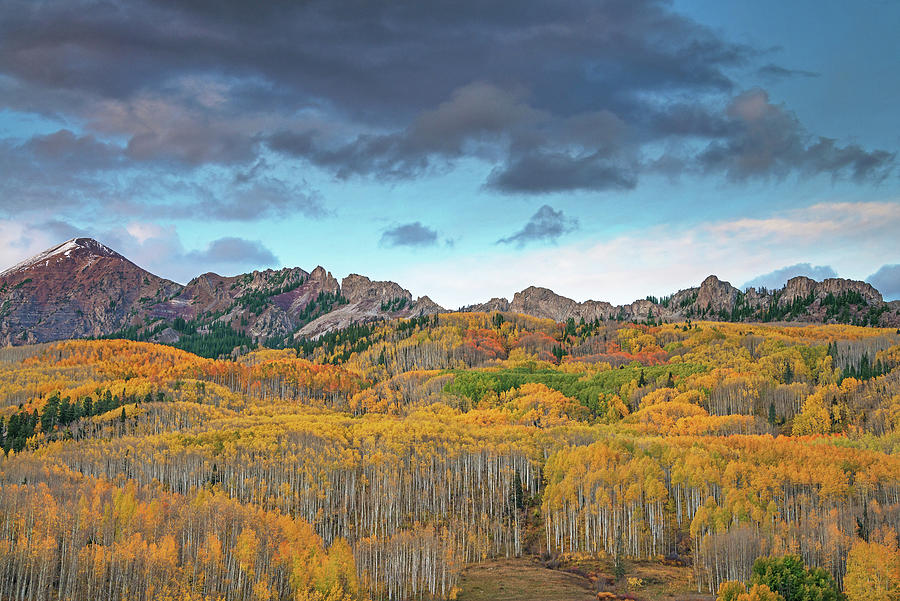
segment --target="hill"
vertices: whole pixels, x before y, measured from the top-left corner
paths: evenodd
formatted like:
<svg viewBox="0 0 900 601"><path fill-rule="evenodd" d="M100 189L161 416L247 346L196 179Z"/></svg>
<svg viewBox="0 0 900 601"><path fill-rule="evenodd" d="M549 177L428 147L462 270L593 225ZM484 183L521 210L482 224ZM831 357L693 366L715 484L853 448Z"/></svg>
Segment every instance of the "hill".
<svg viewBox="0 0 900 601"><path fill-rule="evenodd" d="M759 325L699 321L655 326L612 321L574 325L509 312L440 314L350 326L307 341L301 349L258 349L233 359L210 359L164 345L124 340L79 340L0 349L0 592L0 598L112 599L297 600L549 598L602 593L602 599L710 599L723 581L748 581L756 557L796 553L817 571L817 582L858 582L870 565L894 561L900 495L900 331L837 325ZM847 560L864 552L867 562Z"/></svg>

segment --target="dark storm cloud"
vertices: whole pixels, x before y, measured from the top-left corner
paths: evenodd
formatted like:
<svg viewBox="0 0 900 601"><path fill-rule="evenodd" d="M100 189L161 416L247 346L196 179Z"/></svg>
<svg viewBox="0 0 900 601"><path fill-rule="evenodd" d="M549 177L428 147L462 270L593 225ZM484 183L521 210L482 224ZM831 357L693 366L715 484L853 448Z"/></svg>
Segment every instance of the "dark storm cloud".
<svg viewBox="0 0 900 601"><path fill-rule="evenodd" d="M298 215L313 219L320 219L330 214L318 192L302 182L290 182L268 175L265 161L259 161L227 179L224 186L218 176L195 179L182 178L182 171L172 171L163 165L137 170L128 177L109 178L110 173L127 165L126 150L116 144L104 142L92 135L78 135L64 129L51 134L34 136L23 143L0 140L0 184L0 216L50 209L77 214L80 219L95 219L113 215L128 218L199 219L221 221L255 221L270 218L283 218Z"/></svg>
<svg viewBox="0 0 900 601"><path fill-rule="evenodd" d="M891 264L889 265L883 265L878 271L866 278L867 283L868 282L882 293L883 297L887 300L896 300L900 299L900 264Z"/></svg>
<svg viewBox="0 0 900 601"><path fill-rule="evenodd" d="M299 215L314 219L322 218L329 214L317 192L304 189L275 178L268 177L230 189L225 199L210 199L199 204L198 211L212 218L233 221L248 221L272 217L281 218Z"/></svg>
<svg viewBox="0 0 900 601"><path fill-rule="evenodd" d="M663 0L558 1L549 3L536 0L403 2L326 1L261 3L163 0L41 2L10 0L0 5L0 107L83 124L83 132L58 133L59 140L33 140L35 161L60 165L49 177L61 187L87 169L114 168L194 172L211 165L232 171L231 178L238 183L267 152L314 165L338 177L415 178L452 166L461 157L477 157L493 167L487 186L505 192L526 193L633 188L642 174L665 164L699 172L725 173L734 180L799 172L878 180L892 167L895 155L809 135L785 108L767 103L763 115L749 119L740 110L762 91L739 95L734 73L754 68L760 54L678 14ZM222 211L199 210L198 214L234 219L260 214L235 200ZM654 161L643 159L647 145L662 143L677 149ZM761 75L781 77L806 73L771 64L758 68ZM685 149L698 139L707 145L699 157ZM79 145L99 150L91 161L75 150ZM0 177L19 177L13 170L0 167Z"/></svg>
<svg viewBox="0 0 900 601"><path fill-rule="evenodd" d="M122 149L116 145L102 142L92 135L77 135L67 129L62 129L52 134L33 136L18 149L32 156L34 160L45 165L52 165L57 168L61 167L76 170L109 169L121 165Z"/></svg>
<svg viewBox="0 0 900 601"><path fill-rule="evenodd" d="M778 289L783 287L789 279L799 276L805 276L819 281L829 278L834 278L838 276L831 266L814 266L809 263L799 263L778 269L766 274L760 275L750 280L743 285L744 290L751 287L758 289L764 287L768 289Z"/></svg>
<svg viewBox="0 0 900 601"><path fill-rule="evenodd" d="M244 183L230 185L221 193L200 185L178 182L161 186L154 190L155 197L164 198L172 194L190 198L190 202L147 202L121 201L114 205L116 210L133 217L148 218L158 218L162 217L186 219L191 218L220 221L254 221L271 218L284 218L300 215L313 219L319 219L329 214L317 192L271 177L260 177Z"/></svg>
<svg viewBox="0 0 900 601"><path fill-rule="evenodd" d="M204 251L192 251L185 254L185 258L196 263L216 265L223 265L271 266L278 264L278 260L272 252L259 241L252 241L236 237L224 237L214 240Z"/></svg>
<svg viewBox="0 0 900 601"><path fill-rule="evenodd" d="M629 189L636 186L636 172L634 167L617 164L597 155L575 156L562 152L550 153L532 152L519 157L511 158L509 162L493 170L488 178L487 187L510 193L543 193L582 190Z"/></svg>
<svg viewBox="0 0 900 601"><path fill-rule="evenodd" d="M744 61L750 50L721 40L710 31L670 12L667 3L651 0L588 3L575 0L551 3L502 1L486 4L477 0L428 2L348 2L258 3L248 12L244 2L94 2L38 3L24 0L5 2L0 69L35 85L81 90L105 97L126 98L148 88L159 88L176 76L201 72L220 72L236 78L255 78L294 90L297 97L326 99L354 113L395 108L421 110L445 100L450 91L474 81L502 79L536 83L552 97L561 84L576 83L571 106L589 102L584 93L620 94L652 88L712 87L726 90L732 85L722 68ZM556 70L534 69L556 63Z"/></svg>
<svg viewBox="0 0 900 601"><path fill-rule="evenodd" d="M794 115L783 106L772 104L765 90L755 89L735 97L725 111L734 130L721 141L712 142L699 156L699 163L706 171L724 171L731 180L743 180L755 177L783 177L795 171L814 175L824 173L837 177L847 175L858 181L868 180L877 181L885 177L894 165L895 154L883 150L868 151L855 144L843 146L837 144L835 140L808 134Z"/></svg>
<svg viewBox="0 0 900 601"><path fill-rule="evenodd" d="M453 91L450 99L434 108L420 113L408 127L398 132L386 134L363 134L348 143L331 147L314 132L293 133L288 131L277 132L269 138L268 144L271 149L293 156L305 158L318 165L333 168L338 177L345 178L353 175L374 174L383 178L411 177L426 169L437 159L447 160L465 155L494 155L497 145L507 145L540 123L549 121L549 116L524 104L519 95L479 81Z"/></svg>
<svg viewBox="0 0 900 601"><path fill-rule="evenodd" d="M437 244L438 238L438 233L433 229L428 227L417 221L393 227L387 230L382 234L380 242L383 246L396 247L400 246L417 247L433 246Z"/></svg>
<svg viewBox="0 0 900 601"><path fill-rule="evenodd" d="M555 210L548 205L542 205L521 230L507 237L498 240L496 244L514 244L520 247L532 242L554 242L562 235L575 231L578 227L577 219L567 217L561 210Z"/></svg>

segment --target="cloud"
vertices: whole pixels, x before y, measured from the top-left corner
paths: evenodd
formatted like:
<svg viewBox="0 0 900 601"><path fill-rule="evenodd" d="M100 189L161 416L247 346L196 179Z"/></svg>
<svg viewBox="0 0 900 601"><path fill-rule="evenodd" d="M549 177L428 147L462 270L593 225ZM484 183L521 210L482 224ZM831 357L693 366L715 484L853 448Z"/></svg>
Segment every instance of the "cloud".
<svg viewBox="0 0 900 601"><path fill-rule="evenodd" d="M17 150L29 155L36 161L48 167L82 170L111 169L121 164L123 149L113 144L102 142L92 135L77 135L68 129L61 129L51 134L34 136L21 145Z"/></svg>
<svg viewBox="0 0 900 601"><path fill-rule="evenodd" d="M840 146L835 140L808 134L799 122L795 115L782 106L771 103L767 92L761 89L754 89L736 96L727 107L726 114L733 128L731 133L723 139L711 142L698 158L699 164L704 171L723 171L731 179L737 181L758 177L782 177L795 172L809 175L830 174L834 177L848 176L857 181L881 181L894 167L896 154L881 150L868 151L855 144Z"/></svg>
<svg viewBox="0 0 900 601"><path fill-rule="evenodd" d="M769 63L757 69L757 74L766 79L775 80L794 77L820 77L820 73L799 69L791 69L783 67L773 63Z"/></svg>
<svg viewBox="0 0 900 601"><path fill-rule="evenodd" d="M574 231L578 228L578 219L566 217L561 210L555 210L548 205L542 205L521 230L507 237L497 240L497 244L514 244L520 248L532 242L556 242L559 237L567 233Z"/></svg>
<svg viewBox="0 0 900 601"><path fill-rule="evenodd" d="M797 209L792 209L757 218L739 218L728 221L711 223L706 226L707 234L717 241L724 242L732 240L749 244L782 247L793 245L812 245L819 243L833 251L844 250L851 252L860 248L873 249L883 242L891 242L888 248L894 248L896 241L888 236L900 225L900 201L887 202L824 202Z"/></svg>
<svg viewBox="0 0 900 601"><path fill-rule="evenodd" d="M267 177L228 189L221 198L211 199L199 203L198 211L212 218L229 221L248 221L274 217L281 218L302 215L308 218L319 219L330 214L323 204L322 197L317 191L305 189L276 178Z"/></svg>
<svg viewBox="0 0 900 601"><path fill-rule="evenodd" d="M760 65L767 55L678 13L667 0L612 0L605 2L519 0L411 2L275 2L249 10L239 0L41 2L9 0L0 4L0 110L53 122L59 131L22 139L0 139L0 194L10 215L37 206L60 206L82 221L98 216L145 219L166 210L186 218L238 221L298 214L316 219L329 213L321 196L284 174L313 169L315 177L393 181L441 175L471 158L485 164L485 190L518 195L635 189L647 174L727 176L733 181L823 174L865 183L882 181L896 165L895 153L822 137L808 131L792 112L758 89L742 92L736 73L754 73L770 79L813 74L772 63ZM164 188L176 181L183 187L176 203Z"/></svg>
<svg viewBox="0 0 900 601"><path fill-rule="evenodd" d="M508 193L547 193L565 191L623 189L633 189L637 184L637 171L634 165L622 164L599 155L576 156L563 152L544 153L537 151L527 153L492 171L488 179L486 187Z"/></svg>
<svg viewBox="0 0 900 601"><path fill-rule="evenodd" d="M827 278L833 278L837 277L837 273L829 266L814 266L808 263L799 263L778 269L766 274L760 275L755 277L743 284L742 288L746 289L751 287L756 288L778 289L783 287L789 279L798 276L804 276L812 279L821 281Z"/></svg>
<svg viewBox="0 0 900 601"><path fill-rule="evenodd" d="M884 265L877 271L865 279L881 293L886 300L896 300L900 299L900 264Z"/></svg>
<svg viewBox="0 0 900 601"><path fill-rule="evenodd" d="M437 231L426 226L417 221L396 226L387 230L381 235L380 245L391 247L405 246L412 247L424 247L437 245L438 235Z"/></svg>
<svg viewBox="0 0 900 601"><path fill-rule="evenodd" d="M225 82L237 80L253 91L280 90L282 102L326 100L345 113L419 111L437 105L455 89L475 81L523 81L546 90L545 104L552 98L568 112L598 92L603 99L649 88L674 89L685 87L727 89L732 85L724 70L753 55L752 49L723 40L711 30L673 12L660 0L613 1L600 5L569 0L554 3L501 1L488 8L476 0L433 2L428 7L407 3L373 2L360 5L316 1L304 3L271 3L251 16L236 2L134 2L118 8L88 1L55 4L11 0L5 4L0 50L0 69L28 86L76 91L88 95L127 100L147 90L169 89L179 80L193 105L223 107L234 101ZM223 75L211 81L209 74Z"/></svg>
<svg viewBox="0 0 900 601"><path fill-rule="evenodd" d="M10 216L22 216L54 210L58 218L101 223L133 219L180 219L226 221L251 221L299 216L318 220L331 214L321 194L303 181L291 181L268 174L266 162L261 160L234 174L212 168L200 178L192 178L177 170L172 171L161 165L137 170L127 167L126 149L88 134L78 134L65 128L51 134L34 136L21 143L0 140L0 176L0 210Z"/></svg>
<svg viewBox="0 0 900 601"><path fill-rule="evenodd" d="M522 102L521 95L484 82L475 82L453 91L450 98L436 107L422 112L403 130L385 134L363 134L346 143L331 145L315 131L293 132L289 130L276 132L267 141L271 149L295 157L304 158L317 165L334 169L339 178L374 174L382 178L408 178L423 172L436 160L448 160L466 155L484 153L482 146L495 147L504 137L507 142L520 130L546 120L548 116Z"/></svg>
<svg viewBox="0 0 900 601"><path fill-rule="evenodd" d="M262 242L238 237L223 237L213 240L201 249L186 249L181 236L175 226L164 226L151 222L134 221L121 228L97 231L81 231L80 235L90 236L113 248L141 267L155 274L184 283L202 273L213 271L226 276L279 265L279 260Z"/></svg>
<svg viewBox="0 0 900 601"><path fill-rule="evenodd" d="M464 157L476 157L490 164L489 188L516 193L633 188L657 163L642 160L643 150L657 143L712 138L698 165L685 151L667 159L737 178L791 172L827 173L859 179L878 178L894 159L892 154L810 137L785 109L775 107L751 122L720 110L739 87L730 74L761 59L762 53L679 14L664 0L615 0L603 3L500 0L487 8L477 0L412 3L370 2L363 5L327 2L271 3L251 14L238 2L131 2L126 7L93 2L45 3L10 0L0 10L0 107L84 124L70 144L115 141L107 166L179 169L191 173L210 164L232 169L236 178L271 150L285 157L304 160L339 177L409 178L423 177ZM758 68L767 76L804 75L808 73L771 63ZM747 105L753 99L739 94L731 106ZM672 99L687 97L696 108L688 109ZM781 132L781 139L768 143L770 132Z"/></svg>
<svg viewBox="0 0 900 601"><path fill-rule="evenodd" d="M277 265L279 261L271 251L258 241L252 241L236 237L224 237L212 241L203 251L192 251L185 254L185 258L191 261L202 264L236 266L234 265L267 266Z"/></svg>

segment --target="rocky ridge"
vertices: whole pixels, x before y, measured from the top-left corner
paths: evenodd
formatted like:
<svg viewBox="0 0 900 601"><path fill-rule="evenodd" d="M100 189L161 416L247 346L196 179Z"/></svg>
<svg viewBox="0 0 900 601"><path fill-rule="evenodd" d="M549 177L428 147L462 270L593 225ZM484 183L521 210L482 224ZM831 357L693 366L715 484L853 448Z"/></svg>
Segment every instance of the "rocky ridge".
<svg viewBox="0 0 900 601"><path fill-rule="evenodd" d="M186 333L207 333L216 328L227 328L257 342L281 345L355 322L416 316L444 310L425 296L415 301L409 291L392 282L375 282L354 273L340 283L320 265L309 273L300 268L270 269L229 277L211 273L202 274L183 285L152 275L109 248L90 238L75 238L0 273L0 344L35 343L70 338L118 335L174 344Z"/></svg>
<svg viewBox="0 0 900 601"><path fill-rule="evenodd" d="M425 295L417 298L394 281L374 281L360 274L350 274L340 282L321 266L308 272L300 268L269 269L228 277L206 272L183 285L152 275L113 250L90 238L76 238L50 249L0 273L0 343L17 345L71 338L117 335L175 344L186 335L231 332L250 342L285 346L360 322L428 315L445 311ZM865 282L833 278L819 282L803 277L792 278L781 290L740 290L712 275L696 287L688 288L661 299L650 297L619 306L598 299L579 302L534 285L514 294L512 300L497 298L464 308L460 311L510 312L557 320L661 322L692 319L837 323L900 327L900 301L885 302L878 291Z"/></svg>
<svg viewBox="0 0 900 601"><path fill-rule="evenodd" d="M504 298L494 298L486 302L465 307L461 311L506 311L561 321L569 319L591 321L611 320L653 322L701 319L732 321L774 321L853 324L892 327L900 325L900 301L884 302L882 295L868 283L838 278L833 278L818 282L802 276L793 278L781 289L772 291L749 288L744 292L711 274L697 287L687 288L662 299L648 298L621 305L592 300L581 302L559 295L546 288L532 286L514 294L512 302Z"/></svg>

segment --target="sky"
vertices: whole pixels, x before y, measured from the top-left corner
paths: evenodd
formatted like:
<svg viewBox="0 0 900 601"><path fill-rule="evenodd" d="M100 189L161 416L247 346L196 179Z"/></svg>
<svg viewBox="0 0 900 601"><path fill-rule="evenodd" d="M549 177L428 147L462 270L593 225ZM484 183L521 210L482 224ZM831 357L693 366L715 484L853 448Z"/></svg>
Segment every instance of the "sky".
<svg viewBox="0 0 900 601"><path fill-rule="evenodd" d="M250 3L236 0L7 0L0 4L0 266L9 265L74 236L92 236L157 274L183 283L208 270L228 276L256 269L322 265L339 278L351 273L392 280L451 309L539 285L573 298L627 302L696 285L711 273L738 286L778 287L794 275L866 279L889 298L900 298L900 76L900 3L889 0L816 0L724 2L713 0L431 0L322 0Z"/></svg>

